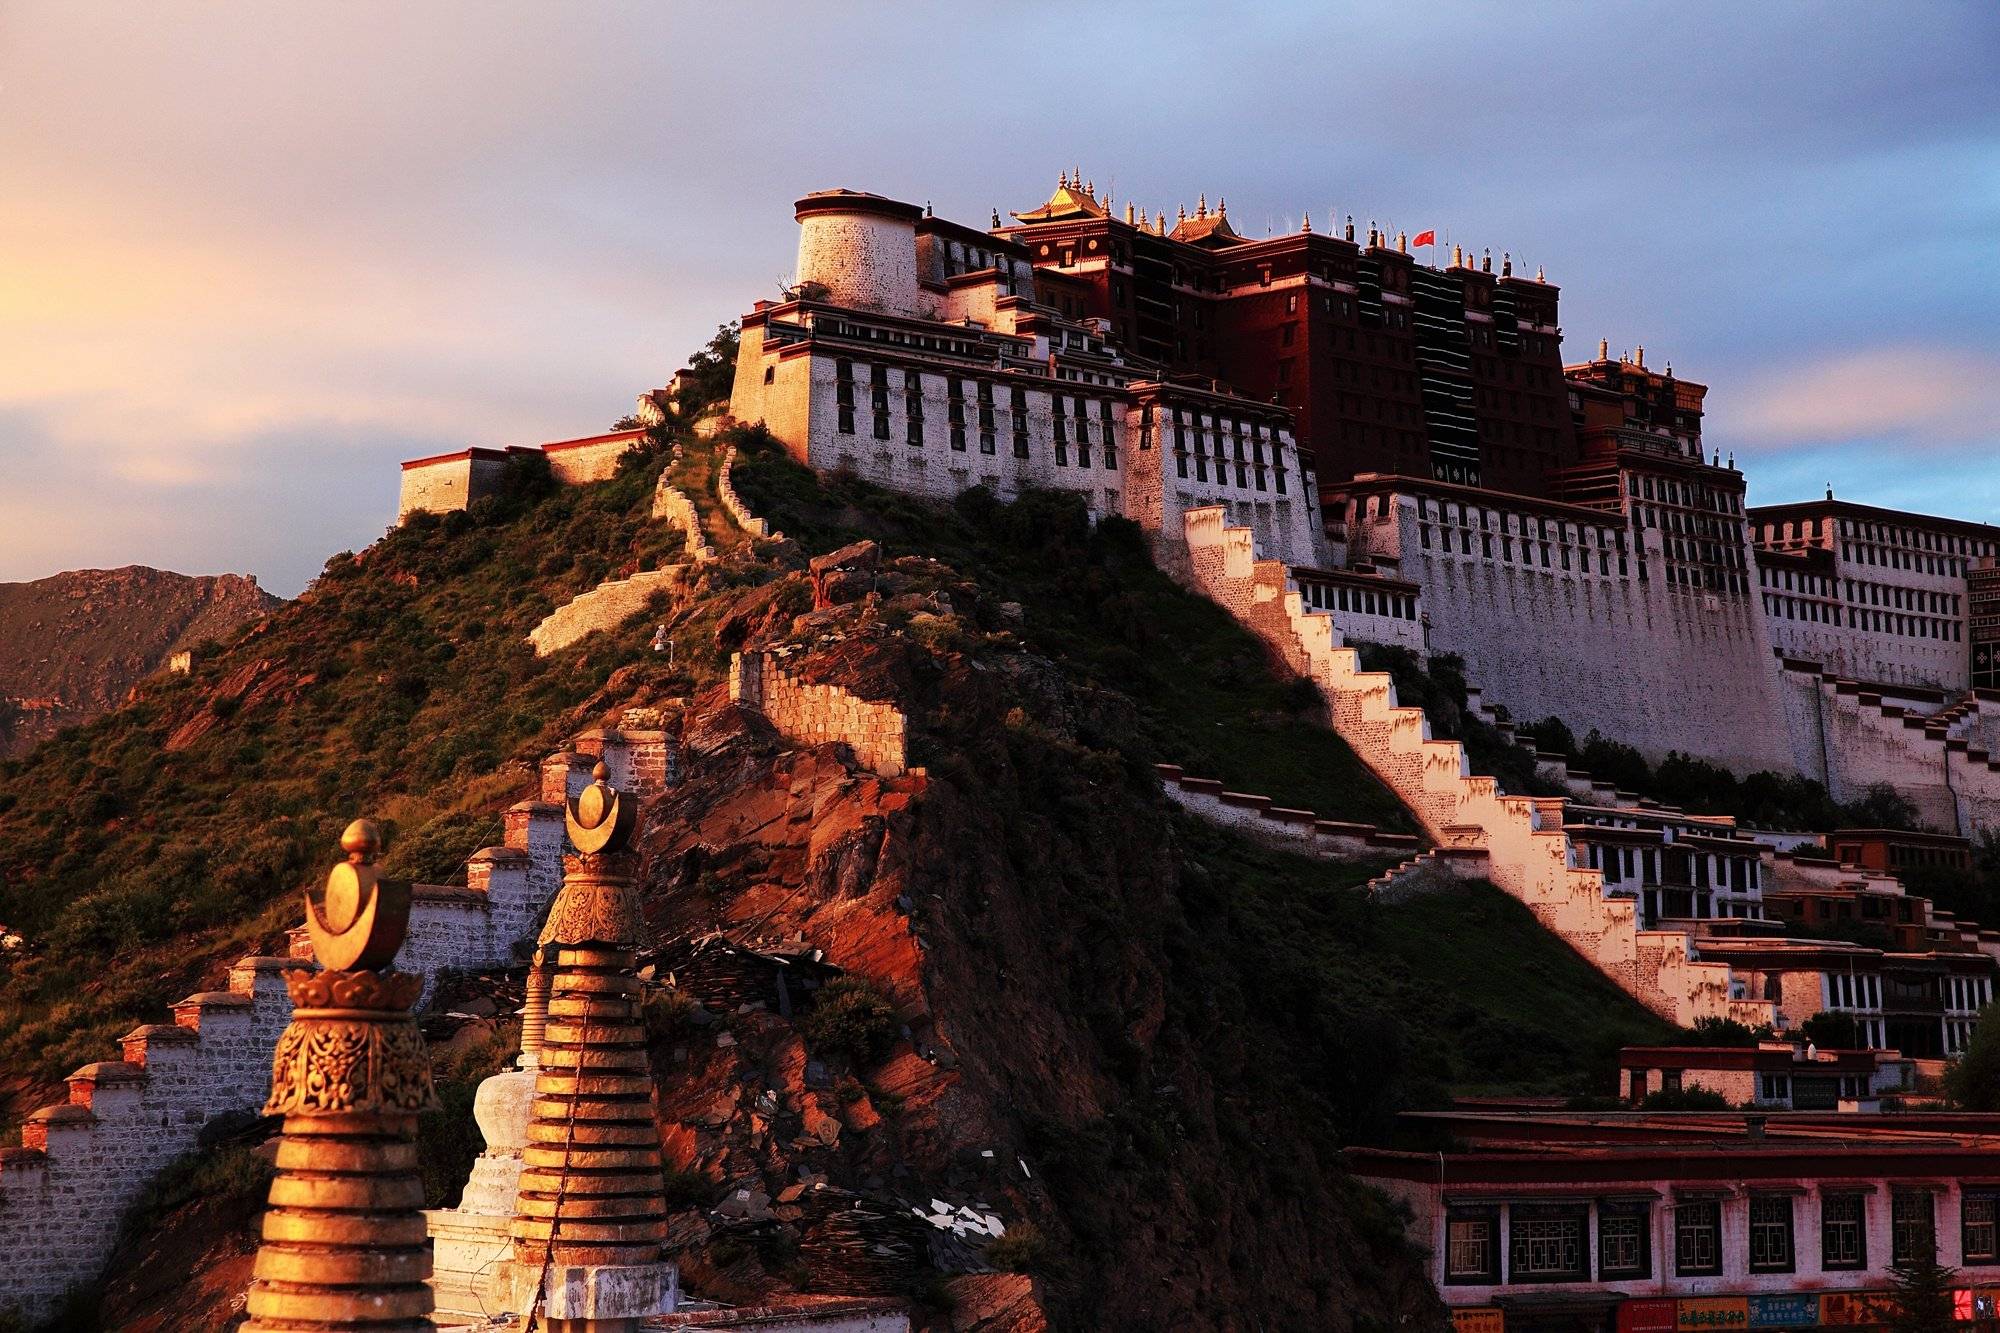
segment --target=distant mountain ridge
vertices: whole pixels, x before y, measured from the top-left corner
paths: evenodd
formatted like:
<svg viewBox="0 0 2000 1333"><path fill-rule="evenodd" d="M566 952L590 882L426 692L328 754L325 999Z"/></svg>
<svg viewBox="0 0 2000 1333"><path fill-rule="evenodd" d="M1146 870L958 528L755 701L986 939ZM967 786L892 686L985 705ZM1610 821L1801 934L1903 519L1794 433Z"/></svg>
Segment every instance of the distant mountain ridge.
<svg viewBox="0 0 2000 1333"><path fill-rule="evenodd" d="M261 589L252 575L192 576L135 565L111 570L75 570L24 583L0 583L0 759L20 754L65 727L87 721L122 704L135 682L166 666L173 653L228 636L246 621L266 615L285 601Z"/></svg>

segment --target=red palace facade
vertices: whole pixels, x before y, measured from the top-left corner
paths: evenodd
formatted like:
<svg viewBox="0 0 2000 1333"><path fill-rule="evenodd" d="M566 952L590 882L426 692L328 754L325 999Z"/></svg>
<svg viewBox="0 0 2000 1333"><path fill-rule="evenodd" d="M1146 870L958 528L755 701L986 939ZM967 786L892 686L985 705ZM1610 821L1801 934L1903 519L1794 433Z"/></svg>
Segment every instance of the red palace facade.
<svg viewBox="0 0 2000 1333"><path fill-rule="evenodd" d="M1375 231L1358 240L1351 218L1337 235L1310 229L1259 240L1235 232L1223 201L1211 212L1204 198L1170 225L1126 207L1121 219L1085 184L1065 176L1052 198L999 231L1027 248L1035 267L1039 298L1070 316L1101 319L1111 340L1172 373L1217 377L1248 398L1282 404L1293 411L1299 444L1314 456L1323 486L1366 472L1413 476L1549 497L1553 472L1580 461L1561 355L1557 286L1513 274L1510 261L1456 254L1447 268L1418 264L1403 239Z"/></svg>

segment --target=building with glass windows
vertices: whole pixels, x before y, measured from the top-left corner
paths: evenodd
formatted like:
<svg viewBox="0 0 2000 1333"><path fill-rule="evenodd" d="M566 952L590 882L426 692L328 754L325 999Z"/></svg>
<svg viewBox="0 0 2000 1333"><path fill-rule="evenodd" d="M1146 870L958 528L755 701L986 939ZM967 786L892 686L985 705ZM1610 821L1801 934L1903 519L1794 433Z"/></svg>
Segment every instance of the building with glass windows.
<svg viewBox="0 0 2000 1333"><path fill-rule="evenodd" d="M1462 1330L1612 1333L1691 1333L1702 1329L1810 1328L1884 1324L1895 1264L1930 1258L1954 1271L1965 1319L1992 1318L2000 1280L1996 1203L2000 1198L2000 1116L1952 1114L1883 1117L1800 1113L1671 1115L1454 1111L1405 1116L1413 1134L1436 1134L1445 1151L1349 1150L1353 1172L1409 1209L1408 1236L1431 1255L1432 1276Z"/></svg>

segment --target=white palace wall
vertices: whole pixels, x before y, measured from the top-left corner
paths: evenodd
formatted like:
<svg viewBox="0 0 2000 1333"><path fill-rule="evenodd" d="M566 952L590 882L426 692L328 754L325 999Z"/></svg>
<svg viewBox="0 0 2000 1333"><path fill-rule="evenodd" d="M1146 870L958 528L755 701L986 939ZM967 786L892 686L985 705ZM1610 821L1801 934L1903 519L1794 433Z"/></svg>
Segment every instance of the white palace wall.
<svg viewBox="0 0 2000 1333"><path fill-rule="evenodd" d="M1615 553L1605 573L1595 534L1569 549L1582 568L1566 569L1501 557L1497 537L1490 557L1478 529L1471 531L1468 554L1456 539L1462 528L1432 519L1430 547L1420 542L1417 501L1396 493L1389 514L1350 520L1346 536L1353 554L1391 562L1398 577L1421 585L1431 651L1461 655L1469 679L1522 723L1557 715L1580 737L1593 728L1658 760L1677 749L1743 772L1790 769L1794 756L1783 718L1770 643L1753 599L1671 586L1664 577L1658 533L1648 530L1620 573ZM1505 497L1491 493L1482 502L1490 509L1505 510ZM1623 531L1623 524L1607 514L1606 532ZM1638 577L1641 560L1649 563L1649 579Z"/></svg>

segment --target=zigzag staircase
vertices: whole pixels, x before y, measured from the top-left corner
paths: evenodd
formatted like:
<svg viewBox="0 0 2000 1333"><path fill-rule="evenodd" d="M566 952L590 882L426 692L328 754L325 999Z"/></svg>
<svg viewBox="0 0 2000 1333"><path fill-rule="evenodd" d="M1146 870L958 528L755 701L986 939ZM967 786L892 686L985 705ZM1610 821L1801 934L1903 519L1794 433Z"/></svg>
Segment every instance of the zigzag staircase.
<svg viewBox="0 0 2000 1333"><path fill-rule="evenodd" d="M0 1148L0 1316L12 1309L32 1321L45 1315L71 1286L95 1280L114 1246L123 1214L161 1168L197 1144L204 1126L222 1116L258 1110L269 1091L272 1051L291 1014L285 973L314 967L302 927L292 932L291 957L245 957L231 969L226 990L192 994L172 1006L172 1022L143 1025L121 1039L120 1059L85 1065L67 1077L68 1099L33 1112L22 1129L20 1147ZM513 804L504 815L504 842L468 858L466 886L416 885L407 941L395 962L399 970L424 975L426 999L442 970L509 966L518 961L514 945L531 936L560 883L566 840L561 803L587 785L595 763L604 762L613 784L649 797L677 781L676 758L665 731L592 729L541 763L537 798Z"/></svg>
<svg viewBox="0 0 2000 1333"><path fill-rule="evenodd" d="M1652 1012L1683 1027L1713 1016L1757 1026L1777 1022L1774 1003L1736 998L1728 965L1700 960L1693 939L1684 932L1638 930L1633 898L1605 894L1601 871L1579 867L1564 828L1564 799L1503 795L1492 778L1473 775L1460 742L1432 739L1421 708L1399 706L1389 674L1361 670L1357 651L1343 645L1329 614L1310 609L1282 561L1258 559L1251 529L1228 526L1222 507L1187 511L1184 531L1194 582L1321 690L1335 730L1414 813L1439 846L1484 849L1492 883L1525 904L1538 920Z"/></svg>

